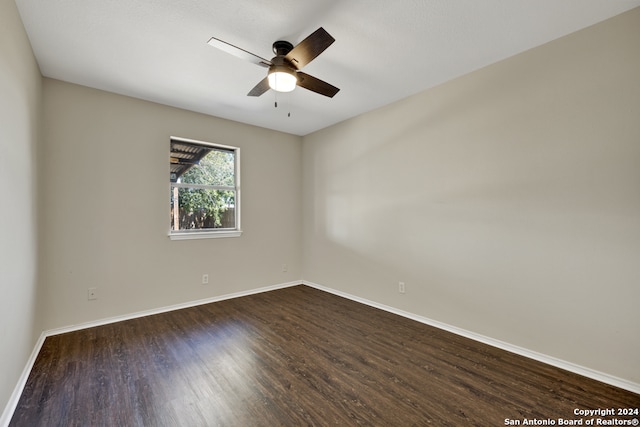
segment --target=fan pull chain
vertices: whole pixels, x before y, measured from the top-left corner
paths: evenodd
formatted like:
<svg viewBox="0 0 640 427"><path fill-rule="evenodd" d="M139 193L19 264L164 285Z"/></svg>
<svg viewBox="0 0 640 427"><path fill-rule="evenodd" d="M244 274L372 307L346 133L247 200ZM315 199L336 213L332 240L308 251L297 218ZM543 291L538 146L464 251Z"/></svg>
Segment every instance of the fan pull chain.
<svg viewBox="0 0 640 427"><path fill-rule="evenodd" d="M278 108L278 95L276 91L274 91L274 108ZM287 117L291 117L291 112L289 111L287 115Z"/></svg>

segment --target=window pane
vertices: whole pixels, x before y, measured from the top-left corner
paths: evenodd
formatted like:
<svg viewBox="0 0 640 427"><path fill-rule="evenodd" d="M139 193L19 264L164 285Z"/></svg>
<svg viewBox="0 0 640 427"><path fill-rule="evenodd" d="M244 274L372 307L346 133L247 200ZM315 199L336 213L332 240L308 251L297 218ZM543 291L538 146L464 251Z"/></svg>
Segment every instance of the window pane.
<svg viewBox="0 0 640 427"><path fill-rule="evenodd" d="M228 228L232 229L236 228L235 219L235 191L226 191L206 189L180 188L172 186L171 197L171 228L173 231L184 230L194 230ZM178 208L176 212L175 208L177 203Z"/></svg>
<svg viewBox="0 0 640 427"><path fill-rule="evenodd" d="M219 149L201 145L191 144L180 141L172 141L171 145L172 173L171 181L184 183L195 184L225 186L235 186L235 155L234 151Z"/></svg>

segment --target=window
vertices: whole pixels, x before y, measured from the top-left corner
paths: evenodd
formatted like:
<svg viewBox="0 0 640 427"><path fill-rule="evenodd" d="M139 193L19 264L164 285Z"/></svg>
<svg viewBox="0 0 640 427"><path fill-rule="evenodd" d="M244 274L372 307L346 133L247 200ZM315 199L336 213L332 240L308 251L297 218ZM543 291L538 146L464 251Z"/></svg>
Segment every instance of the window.
<svg viewBox="0 0 640 427"><path fill-rule="evenodd" d="M171 223L170 234L171 239L185 239L219 237L233 237L241 235L240 222L240 176L239 172L240 148L218 145L204 142L172 137L170 141L170 183L171 187L170 204Z"/></svg>

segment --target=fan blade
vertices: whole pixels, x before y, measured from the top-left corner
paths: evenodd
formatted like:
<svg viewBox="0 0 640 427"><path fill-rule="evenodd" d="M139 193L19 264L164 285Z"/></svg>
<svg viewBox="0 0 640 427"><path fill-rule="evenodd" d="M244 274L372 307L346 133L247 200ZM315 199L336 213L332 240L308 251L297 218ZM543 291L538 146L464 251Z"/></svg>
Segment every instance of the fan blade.
<svg viewBox="0 0 640 427"><path fill-rule="evenodd" d="M271 65L271 61L265 59L243 49L226 42L213 37L207 42L211 46L212 46L237 57L267 68Z"/></svg>
<svg viewBox="0 0 640 427"><path fill-rule="evenodd" d="M248 96L259 96L266 92L266 91L270 89L270 88L267 77L266 77L258 83L247 95Z"/></svg>
<svg viewBox="0 0 640 427"><path fill-rule="evenodd" d="M336 94L337 94L340 89L332 85L310 75L303 72L297 72L298 80L298 86L299 86L312 91L331 98Z"/></svg>
<svg viewBox="0 0 640 427"><path fill-rule="evenodd" d="M300 69L309 63L331 45L335 40L332 36L321 27L303 40L288 53L285 57L285 59L298 69Z"/></svg>

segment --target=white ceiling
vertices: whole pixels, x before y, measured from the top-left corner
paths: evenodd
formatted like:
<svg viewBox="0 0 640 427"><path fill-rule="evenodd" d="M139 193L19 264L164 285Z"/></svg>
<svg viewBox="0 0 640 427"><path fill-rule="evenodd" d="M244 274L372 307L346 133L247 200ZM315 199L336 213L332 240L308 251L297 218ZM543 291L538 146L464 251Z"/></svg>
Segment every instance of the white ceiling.
<svg viewBox="0 0 640 427"><path fill-rule="evenodd" d="M216 116L299 135L306 134L408 96L639 6L640 0L351 0L300 1L296 0L16 0L42 74L49 77ZM267 74L265 69L209 46L207 42L212 35L268 59L272 57L271 44L280 39L296 44L322 25L337 41L305 68L305 72L339 87L341 91L332 99L298 88L290 94L277 94L278 108L274 108L275 93L271 90L258 98L246 96L247 92Z"/></svg>

